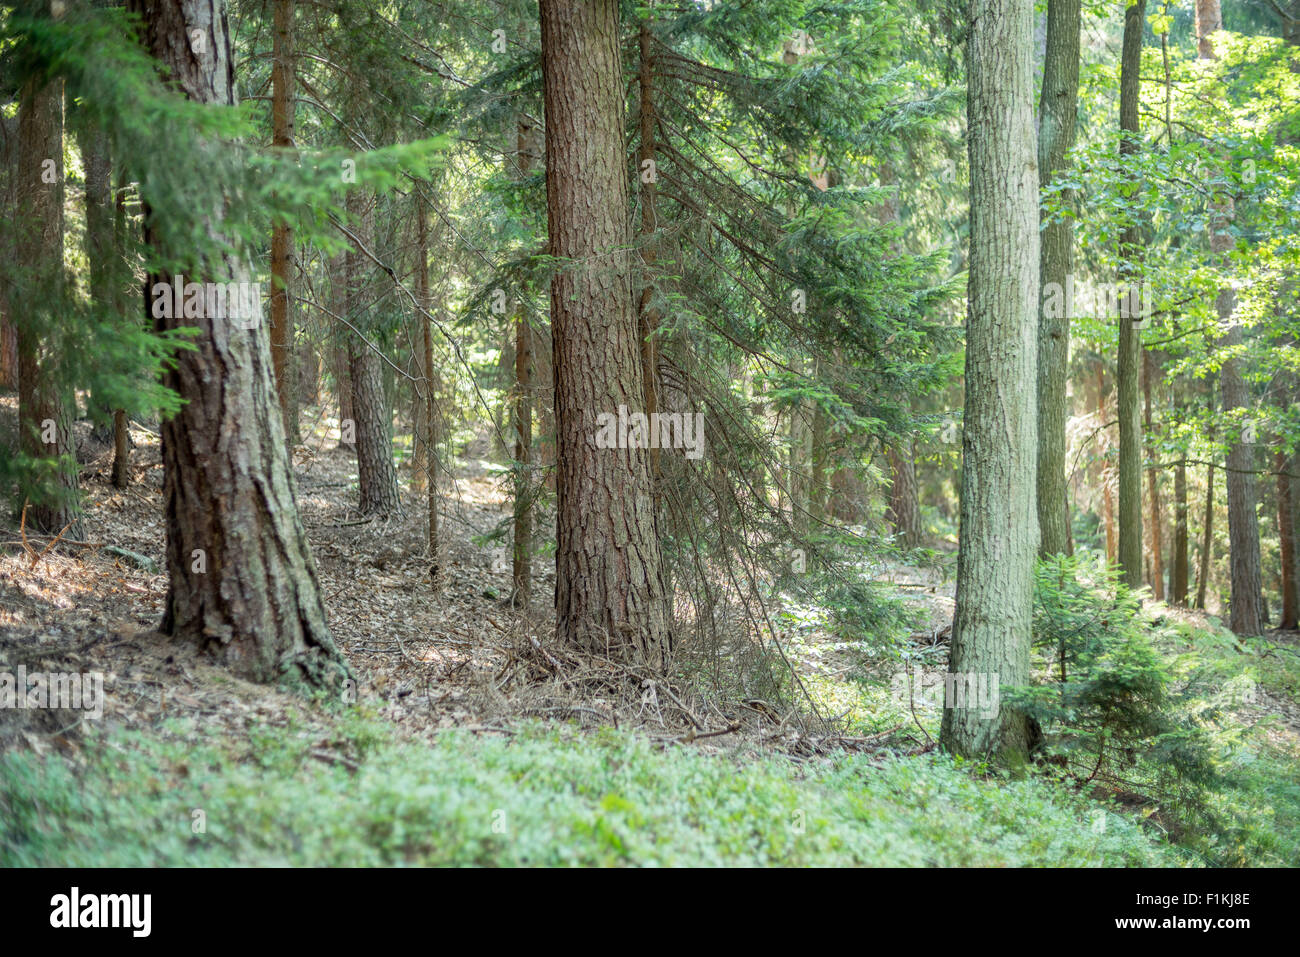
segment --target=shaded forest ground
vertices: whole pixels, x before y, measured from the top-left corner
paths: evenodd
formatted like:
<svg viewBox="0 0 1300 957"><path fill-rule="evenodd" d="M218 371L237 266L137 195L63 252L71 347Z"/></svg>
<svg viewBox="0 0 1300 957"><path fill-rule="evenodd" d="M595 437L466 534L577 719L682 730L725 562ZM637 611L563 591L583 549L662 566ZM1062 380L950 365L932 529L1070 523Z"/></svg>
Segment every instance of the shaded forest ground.
<svg viewBox="0 0 1300 957"><path fill-rule="evenodd" d="M834 727L803 721L797 709L663 685L630 691L624 675L593 683L590 662L558 661L543 644L550 622L522 617L505 603L510 577L507 544L483 539L508 513L502 478L468 450L454 484L444 480L442 588L431 589L421 495L408 493L404 518L362 522L354 512L356 459L321 427L294 451L299 503L320 574L332 629L355 674L354 709L241 682L155 631L165 595L160 461L156 436L136 426L131 487L116 491L109 482L111 451L85 444L86 544L49 544L7 528L0 553L0 660L8 669L104 672L104 719L57 711L0 711L0 799L12 830L0 834L0 859L12 863L630 863L1171 864L1201 860L1167 842L1157 809L1113 795L971 773L932 751L940 710L898 695L899 667L944 667L952 589L938 573L901 566L886 570L918 615L888 652L835 638L816 613L786 618L785 645L820 710L839 719ZM1229 863L1294 863L1300 824L1300 643L1290 634L1248 650L1198 615L1171 611L1205 652L1223 656L1225 675L1244 673L1248 657L1254 693L1234 706L1237 737L1251 740L1240 765L1254 776L1226 812L1256 819ZM534 587L537 607L549 605L554 573L539 559ZM13 429L12 398L0 399L0 428ZM196 809L213 830L194 831Z"/></svg>

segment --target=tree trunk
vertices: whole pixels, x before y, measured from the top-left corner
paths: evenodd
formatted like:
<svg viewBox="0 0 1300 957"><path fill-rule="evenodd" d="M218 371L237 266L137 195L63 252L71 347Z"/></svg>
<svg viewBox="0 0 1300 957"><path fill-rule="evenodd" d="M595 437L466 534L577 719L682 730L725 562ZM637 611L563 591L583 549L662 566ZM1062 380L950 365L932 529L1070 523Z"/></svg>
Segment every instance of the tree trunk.
<svg viewBox="0 0 1300 957"><path fill-rule="evenodd" d="M349 364L348 342L354 334L335 318L331 317L330 322L333 332L330 338L333 343L330 352L336 388L340 429L340 447L355 449L355 416L352 400L352 386ZM346 254L340 253L330 259L328 268L330 289L330 310L334 315L346 318L348 298L347 290L348 270Z"/></svg>
<svg viewBox="0 0 1300 957"><path fill-rule="evenodd" d="M316 571L296 505L296 495L272 375L269 340L262 324L181 316L157 320L160 329L197 326L196 349L177 352L176 365L163 379L187 401L178 414L161 426L169 586L162 631L194 641L243 678L338 689L349 671L329 632ZM196 102L232 106L236 100L226 15L221 0L131 0L131 9L144 16L144 40L170 82ZM186 278L216 282L248 281L249 270L229 255L193 256ZM153 223L146 230L146 240L164 261L186 261L185 249L168 248L169 223ZM207 225L215 243L222 213L216 209ZM146 304L156 281L177 281L175 276L152 276L145 292ZM197 34L205 39L197 56L191 43Z"/></svg>
<svg viewBox="0 0 1300 957"><path fill-rule="evenodd" d="M1278 532L1280 546L1282 607L1278 628L1289 630L1300 627L1300 583L1297 562L1295 534L1296 530L1296 504L1292 498L1292 480L1288 474L1296 465L1295 456L1288 456L1280 446L1275 453L1277 514Z"/></svg>
<svg viewBox="0 0 1300 957"><path fill-rule="evenodd" d="M965 383L966 391L959 552L950 669L958 681L993 681L1002 689L1028 684L1034 567L1038 543L1035 494L1036 420L1034 393L1022 384L1036 382L1038 274L1038 172L1034 146L1032 32L1032 0L972 0L970 14L968 122L971 187L971 242ZM999 754L1005 763L1020 763L1032 746L1030 721L1003 700L995 716L971 702L944 710L940 744L961 755Z"/></svg>
<svg viewBox="0 0 1300 957"><path fill-rule="evenodd" d="M547 191L550 253L565 264L552 280L551 309L558 445L557 480L556 630L560 641L659 670L667 669L671 656L670 620L654 512L649 457L646 449L596 447L597 415L618 415L620 406L633 411L644 402L644 379L632 296L626 208L628 185L623 140L623 97L617 0L542 0L540 10L546 129Z"/></svg>
<svg viewBox="0 0 1300 957"><path fill-rule="evenodd" d="M298 438L297 405L295 395L292 356L293 329L292 268L292 232L286 224L276 224L272 229L271 251L270 338L277 393L288 441L294 444ZM287 151L295 146L293 18L295 0L274 0L272 71L272 101L273 147Z"/></svg>
<svg viewBox="0 0 1300 957"><path fill-rule="evenodd" d="M521 294L514 317L515 347L515 379L512 414L515 441L513 451L514 465L511 605L526 612L531 604L531 559L533 551L533 517L534 483L532 466L533 412L535 389L534 339L527 308ZM532 123L521 114L516 120L515 164L514 175L521 180L531 174L535 162L531 147Z"/></svg>
<svg viewBox="0 0 1300 957"><path fill-rule="evenodd" d="M1230 629L1238 635L1256 635L1263 632L1267 620L1263 605L1257 486L1252 423L1237 422L1231 433L1225 471L1228 503L1230 582ZM1225 285L1218 292L1216 307L1220 321L1227 331L1221 342L1226 355L1219 369L1224 413L1230 418L1235 409L1248 409L1251 403L1250 392L1234 353L1244 344L1244 332L1240 323L1233 320L1237 298L1231 286ZM1232 197L1220 196L1213 203L1210 240L1211 252L1224 270L1230 266L1229 256L1234 243L1228 227L1235 213ZM1196 26L1200 60L1217 59L1207 37L1222 28L1221 13L1218 0L1196 0Z"/></svg>
<svg viewBox="0 0 1300 957"><path fill-rule="evenodd" d="M359 511L364 515L387 515L400 513L399 487L392 453L391 412L385 391L382 359L363 337L370 332L371 290L368 282L373 272L370 259L359 248L346 252L346 318L358 331L348 336L349 377L351 381L359 482ZM352 227L359 242L373 249L375 195L355 189L348 197L347 204Z"/></svg>
<svg viewBox="0 0 1300 957"><path fill-rule="evenodd" d="M889 507L889 517L899 544L909 550L919 547L922 540L922 527L914 460L910 442L900 442L889 445L888 454L892 475L892 482Z"/></svg>
<svg viewBox="0 0 1300 957"><path fill-rule="evenodd" d="M515 319L515 366L516 376L513 412L513 424L515 436L514 454L516 475L514 493L511 604L526 611L531 601L531 563L533 523L532 518L532 487L531 474L533 363L532 336L526 309L520 302Z"/></svg>
<svg viewBox="0 0 1300 957"><path fill-rule="evenodd" d="M1069 363L1070 311L1068 306L1055 318L1040 307L1038 339L1038 408L1037 505L1040 534L1040 555L1073 554L1065 473L1068 369ZM1039 110L1040 120L1038 150L1040 184L1044 188L1053 182L1076 138L1081 12L1081 0L1049 0L1043 82ZM1073 221L1069 218L1043 226L1041 234L1040 275L1043 302L1049 287L1064 291L1073 271ZM1073 203L1073 191L1064 195Z"/></svg>
<svg viewBox="0 0 1300 957"><path fill-rule="evenodd" d="M1117 375L1117 414L1119 430L1118 501L1118 557L1122 583L1134 590L1142 585L1142 535L1143 531L1141 479L1143 454L1140 409L1141 339L1138 316L1128 314L1136 310L1117 308L1119 328ZM1145 0L1137 0L1126 8L1121 63L1120 97L1121 165L1139 151L1139 101L1142 34L1145 24ZM1142 242L1140 226L1135 223L1124 227L1120 237L1120 303L1132 303L1137 297L1124 296L1125 284L1137 278Z"/></svg>
<svg viewBox="0 0 1300 957"><path fill-rule="evenodd" d="M25 84L20 95L18 128L17 197L17 274L9 303L17 334L18 409L19 449L30 457L55 463L49 473L42 472L40 489L32 489L26 520L28 527L55 535L67 528L69 538L83 537L73 430L74 396L58 371L56 347L44 331L57 328L58 319L51 312L61 307L65 288L63 256L64 232L63 100L62 81L48 82L36 75Z"/></svg>
<svg viewBox="0 0 1300 957"><path fill-rule="evenodd" d="M652 277L657 257L654 236L658 227L656 205L657 162L655 147L655 126L657 119L653 83L654 68L653 41L649 19L641 19L638 32L638 121L640 138L638 160L641 208L640 236L641 256L647 279L640 293L637 311L641 341L641 358L645 397L644 404L647 418L657 411L659 406L658 343L656 338L659 322L658 310L652 305L653 289ZM652 448L649 453L656 505L658 501L660 465L658 448Z"/></svg>
<svg viewBox="0 0 1300 957"><path fill-rule="evenodd" d="M129 485L130 452L130 441L128 429L127 415L124 409L116 409L114 413L114 455L111 473L111 481L114 487L122 490Z"/></svg>
<svg viewBox="0 0 1300 957"><path fill-rule="evenodd" d="M1207 468L1206 485L1206 493L1201 551L1199 557L1198 578L1195 608L1205 611L1206 603L1208 579L1211 566L1211 553L1213 542L1213 506L1214 466L1210 464Z"/></svg>
<svg viewBox="0 0 1300 957"><path fill-rule="evenodd" d="M1163 560L1163 541L1161 508L1157 470L1153 467L1147 469L1151 555L1151 573L1150 578L1154 599L1161 602L1165 599ZM1143 350L1144 426L1147 437L1153 436L1151 399L1155 370L1150 351Z"/></svg>
<svg viewBox="0 0 1300 957"><path fill-rule="evenodd" d="M1170 586L1170 600L1175 606L1187 606L1189 577L1188 556L1188 510L1186 460L1180 460L1175 469L1175 518L1173 563Z"/></svg>
<svg viewBox="0 0 1300 957"><path fill-rule="evenodd" d="M413 491L426 491L430 468L431 452L428 446L429 434L429 395L431 371L424 347L424 330L430 323L424 314L431 306L428 269L429 247L426 201L423 189L417 186L411 194L416 224L416 234L414 270L415 300L419 307L411 315L410 338L416 369L411 401L412 445L410 486Z"/></svg>
<svg viewBox="0 0 1300 957"><path fill-rule="evenodd" d="M422 415L417 416L417 437L421 451L416 469L424 469L427 498L427 543L431 565L431 579L435 589L442 583L438 549L439 536L438 521L438 482L437 417L433 349L433 324L426 315L417 311L417 318L422 334L419 340L421 382L417 394L421 399ZM430 312L434 306L428 275L429 245L426 204L427 199L422 188L414 190L417 214L417 263L416 267L417 301L424 312Z"/></svg>
<svg viewBox="0 0 1300 957"><path fill-rule="evenodd" d="M1116 562L1117 548L1117 541L1114 512L1114 498L1112 486L1112 471L1103 455L1100 461L1098 477L1103 503L1102 516L1105 538L1106 561L1109 566ZM1105 377L1105 362L1097 362L1097 390L1096 413L1099 428L1106 424Z"/></svg>
<svg viewBox="0 0 1300 957"><path fill-rule="evenodd" d="M122 290L129 277L125 276L122 237L112 187L112 169L107 135L87 124L80 135L85 181L86 252L89 268L89 292L98 314L96 327L109 335L113 326L126 321ZM111 475L114 487L125 488L128 482L130 445L125 410L108 410L114 453ZM91 398L92 415L99 414L98 402Z"/></svg>

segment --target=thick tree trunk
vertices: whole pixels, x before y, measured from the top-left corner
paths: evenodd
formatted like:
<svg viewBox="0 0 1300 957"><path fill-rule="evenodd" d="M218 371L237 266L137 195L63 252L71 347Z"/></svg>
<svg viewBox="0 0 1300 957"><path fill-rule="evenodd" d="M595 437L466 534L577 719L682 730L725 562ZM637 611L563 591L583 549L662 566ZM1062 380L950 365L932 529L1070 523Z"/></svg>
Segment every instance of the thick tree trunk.
<svg viewBox="0 0 1300 957"><path fill-rule="evenodd" d="M546 129L547 188L550 252L565 265L552 280L551 311L558 443L557 484L556 628L559 640L662 671L671 659L669 607L657 535L648 449L596 447L597 416L641 407L645 393L637 321L633 308L626 208L628 186L623 144L623 95L617 0L541 0L540 9Z"/></svg>
<svg viewBox="0 0 1300 957"><path fill-rule="evenodd" d="M1039 310L1038 355L1038 410L1037 503L1041 555L1073 554L1065 471L1068 406L1067 389L1069 360L1070 312L1068 305L1059 317L1049 316L1044 308ZM1081 12L1081 0L1048 0L1046 50L1039 114L1038 158L1040 183L1045 189L1062 169L1076 138ZM1041 232L1040 275L1043 302L1049 287L1064 291L1073 270L1073 222L1068 218L1045 225ZM1073 201L1072 191L1065 196Z"/></svg>
<svg viewBox="0 0 1300 957"><path fill-rule="evenodd" d="M1036 382L1038 278L1038 174L1034 143L1031 0L972 0L970 14L968 122L971 187L971 243L965 384L966 389L959 554L950 668L957 682L992 681L1003 689L1028 683L1034 561L1038 546L1035 493L1037 435L1034 394L1022 384ZM960 755L996 754L1009 763L1021 762L1032 745L1030 721L1002 700L995 714L967 699L962 707L945 708L940 745Z"/></svg>
<svg viewBox="0 0 1300 957"><path fill-rule="evenodd" d="M25 84L20 95L18 129L17 196L17 277L12 286L9 304L17 333L17 357L19 449L33 458L54 461L54 467L33 495L26 517L27 527L55 535L67 528L69 538L83 537L73 430L74 396L56 369L57 355L44 331L56 325L50 310L59 308L65 285L63 258L64 228L63 103L62 81L48 82L38 75Z"/></svg>
<svg viewBox="0 0 1300 957"><path fill-rule="evenodd" d="M293 328L292 285L293 252L292 233L287 225L280 224L273 227L271 246L270 338L277 393L288 441L293 444L298 438L298 421L292 358ZM295 0L274 0L272 71L272 101L273 147L289 151L295 144L293 20Z"/></svg>
<svg viewBox="0 0 1300 957"><path fill-rule="evenodd" d="M1143 568L1143 529L1141 484L1143 449L1140 407L1141 340L1138 316L1128 315L1134 309L1118 308L1119 338L1117 372L1117 415L1119 428L1118 503L1118 558L1122 583L1133 589L1141 588ZM1120 99L1121 165L1139 150L1139 118L1140 62L1146 0L1137 0L1126 8L1121 61ZM1140 227L1135 223L1122 230L1120 238L1121 290L1137 277L1142 241ZM1121 302L1131 303L1139 297L1127 297L1121 291Z"/></svg>
<svg viewBox="0 0 1300 957"><path fill-rule="evenodd" d="M169 586L162 631L195 642L246 679L339 689L349 672L328 630L316 571L296 506L294 486L272 374L269 341L263 323L183 316L157 319L160 329L197 326L196 350L181 351L163 381L186 400L184 407L161 427ZM232 106L236 101L226 15L220 0L131 0L131 9L143 15L146 44L171 82L196 102ZM186 280L218 282L248 281L248 269L227 255L208 255L190 264ZM184 260L186 250L166 248L162 223L146 230L146 239L162 257ZM155 281L177 281L175 276L153 276L144 292L148 304ZM215 240L221 217L217 209L207 225Z"/></svg>
<svg viewBox="0 0 1300 957"><path fill-rule="evenodd" d="M351 382L359 483L359 511L364 515L386 515L400 513L399 487L392 452L391 411L384 387L384 372L381 358L362 336L368 333L371 292L368 281L373 271L370 259L359 248L346 252L346 318L358 331L348 336L349 377ZM356 237L367 248L373 248L375 196L354 190L348 197L347 205Z"/></svg>
<svg viewBox="0 0 1300 957"><path fill-rule="evenodd" d="M1210 35L1222 28L1222 20L1220 0L1194 0L1194 28L1198 43L1198 59L1214 59L1215 55L1209 39Z"/></svg>
<svg viewBox="0 0 1300 957"><path fill-rule="evenodd" d="M656 203L657 163L655 144L655 129L657 118L653 86L654 68L653 40L649 20L642 19L638 31L638 109L639 143L638 162L641 209L640 234L641 256L647 279L640 293L637 312L641 342L641 358L645 397L644 404L647 417L657 412L659 405L658 343L656 337L659 324L658 310L653 306L653 284L651 279L657 259L654 237L658 227ZM660 465L658 448L651 448L650 459L656 506L658 502Z"/></svg>

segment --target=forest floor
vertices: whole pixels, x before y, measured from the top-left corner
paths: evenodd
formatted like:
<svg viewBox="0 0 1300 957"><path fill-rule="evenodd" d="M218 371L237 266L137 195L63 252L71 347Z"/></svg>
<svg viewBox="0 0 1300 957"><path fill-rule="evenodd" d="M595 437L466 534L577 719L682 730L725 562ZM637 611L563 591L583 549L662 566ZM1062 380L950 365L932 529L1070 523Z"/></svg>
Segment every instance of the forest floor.
<svg viewBox="0 0 1300 957"><path fill-rule="evenodd" d="M158 437L133 424L132 482L124 491L109 484L111 450L92 447L82 472L86 538L56 547L13 526L0 531L0 662L10 669L104 673L103 717L49 710L0 712L0 807L11 819L0 827L0 860L22 863L996 863L1189 863L1133 819L1106 813L1112 826L1098 830L1098 803L1044 783L981 780L933 753L939 709L900 698L853 642L839 641L815 620L789 631L787 650L818 706L841 718L833 728L759 700L729 701L671 685L589 681L591 662L559 661L542 646L550 621L525 617L509 606L510 568L505 542L488 540L510 505L501 473L466 453L453 483L443 478L441 587L432 588L422 494L404 487L405 517L366 521L355 513L356 458L320 428L293 453L300 507L319 572L332 631L355 676L354 709L241 681L156 631L166 593ZM1291 766L1284 785L1295 802L1278 826L1296 827L1300 808L1300 687L1289 665L1238 713L1243 728L1257 729L1269 759ZM938 573L899 566L886 572L918 614L906 660L932 663L944 656L953 586ZM224 805L228 832L206 845L190 819L200 808L217 835L214 805ZM555 573L539 560L533 587L537 606L548 605ZM1270 835L1259 841L1282 855L1291 844ZM511 817L515 840L505 841L498 815ZM0 398L0 430L13 412L11 399ZM151 838L161 819L177 834ZM451 778L451 797L430 785Z"/></svg>

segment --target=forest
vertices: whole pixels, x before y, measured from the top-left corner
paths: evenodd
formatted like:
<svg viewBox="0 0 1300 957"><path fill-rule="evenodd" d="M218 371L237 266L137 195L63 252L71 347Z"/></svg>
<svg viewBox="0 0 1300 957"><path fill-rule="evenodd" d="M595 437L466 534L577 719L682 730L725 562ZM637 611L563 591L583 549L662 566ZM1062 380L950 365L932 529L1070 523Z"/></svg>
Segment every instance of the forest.
<svg viewBox="0 0 1300 957"><path fill-rule="evenodd" d="M1300 0L0 0L0 864L10 868L472 866L1272 868L1300 859ZM49 918L79 924L76 886Z"/></svg>

